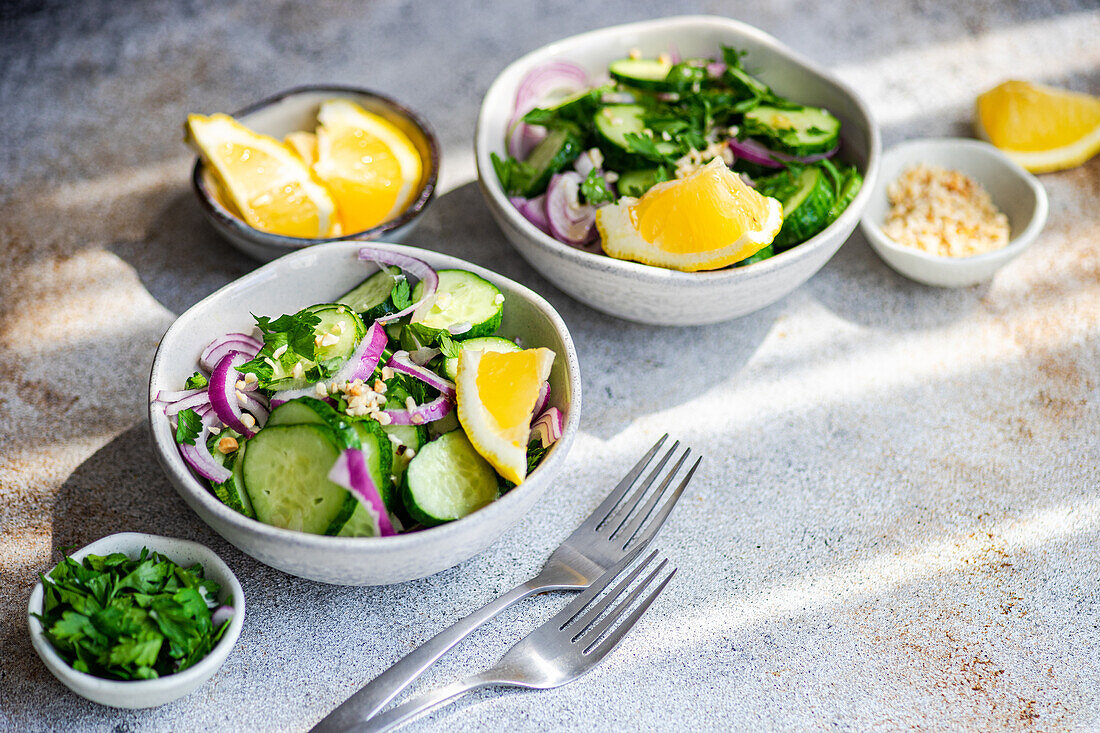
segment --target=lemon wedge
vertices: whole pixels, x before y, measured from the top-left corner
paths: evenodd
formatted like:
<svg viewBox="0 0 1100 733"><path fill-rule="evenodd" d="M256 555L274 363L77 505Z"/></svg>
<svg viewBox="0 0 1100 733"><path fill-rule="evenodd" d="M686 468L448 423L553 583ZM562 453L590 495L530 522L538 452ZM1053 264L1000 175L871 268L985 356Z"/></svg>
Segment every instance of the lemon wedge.
<svg viewBox="0 0 1100 733"><path fill-rule="evenodd" d="M782 206L778 200L763 196L744 183L739 175L729 170L721 159L717 158L683 178L656 184L639 199L624 197L616 203L596 210L596 223L602 238L603 249L611 257L685 271L709 270L728 266L749 257L772 242L782 227L783 219Z"/></svg>
<svg viewBox="0 0 1100 733"><path fill-rule="evenodd" d="M531 422L541 386L547 380L555 355L550 349L537 348L507 353L486 352L464 349L459 353L456 383L458 418L472 445L504 478L518 485L525 479L527 468L526 454Z"/></svg>
<svg viewBox="0 0 1100 733"><path fill-rule="evenodd" d="M304 162L307 167L312 167L317 159L317 138L314 133L307 131L297 131L289 133L285 136L284 141L285 145L289 148Z"/></svg>
<svg viewBox="0 0 1100 733"><path fill-rule="evenodd" d="M1022 81L1007 81L979 96L977 100L976 121L979 135L993 144L1029 171L1039 173L1066 169L1080 165L1100 151L1100 98L1090 95Z"/></svg>
<svg viewBox="0 0 1100 733"><path fill-rule="evenodd" d="M284 145L269 136L257 134L223 113L207 116L192 114L187 119L187 137L213 171L221 188L220 193L228 198L245 222L256 229L291 237L316 238L329 236L336 218L336 205L326 189L313 180L309 170L299 157Z"/></svg>
<svg viewBox="0 0 1100 733"><path fill-rule="evenodd" d="M364 231L399 215L408 205L416 192L422 170L422 160L410 138L392 123L346 99L333 99L322 104L318 113L317 158L312 170L328 187L336 201L345 234Z"/></svg>

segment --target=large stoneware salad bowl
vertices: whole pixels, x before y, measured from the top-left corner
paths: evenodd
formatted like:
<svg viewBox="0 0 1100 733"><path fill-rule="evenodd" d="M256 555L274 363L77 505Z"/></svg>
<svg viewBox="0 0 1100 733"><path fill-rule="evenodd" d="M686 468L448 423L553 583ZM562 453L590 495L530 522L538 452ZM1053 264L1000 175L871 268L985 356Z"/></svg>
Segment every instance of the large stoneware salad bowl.
<svg viewBox="0 0 1100 733"><path fill-rule="evenodd" d="M257 521L223 503L183 457L160 395L180 389L196 368L196 361L206 345L227 333L251 333L256 322L251 314L274 316L289 314L316 303L330 303L378 270L375 263L360 260L361 243L335 242L311 247L279 258L210 295L180 316L164 335L154 360L150 378L150 425L157 456L172 484L192 509L229 542L264 563L294 575L333 584L368 585L397 583L429 575L457 564L482 551L527 513L548 488L562 467L577 430L580 414L580 379L576 352L564 322L546 301L522 285L454 257L409 247L371 244L372 249L389 252L391 257L415 257L436 270L463 269L495 285L504 304L498 335L521 342L526 348L546 347L556 354L548 379L550 405L561 412L560 436L525 480L490 503L455 521L390 536L331 536L286 529Z"/></svg>
<svg viewBox="0 0 1100 733"><path fill-rule="evenodd" d="M597 309L622 318L643 323L674 326L713 323L748 314L779 300L817 272L849 237L869 199L877 174L881 144L879 131L868 108L855 91L811 61L755 27L727 18L711 16L684 16L621 25L569 37L529 53L508 66L491 85L481 107L475 139L479 183L491 213L511 243L541 273L573 297ZM541 230L511 202L493 165L493 156L507 155L509 132L514 130L519 92L532 73L556 62L578 67L596 84L608 77L609 63L629 57L649 59L672 54L684 59L720 57L723 45L744 53L744 67L778 94L800 104L826 109L840 121L838 159L855 166L863 176L863 187L834 221L813 237L768 259L743 266L689 273L618 259L569 245Z"/></svg>

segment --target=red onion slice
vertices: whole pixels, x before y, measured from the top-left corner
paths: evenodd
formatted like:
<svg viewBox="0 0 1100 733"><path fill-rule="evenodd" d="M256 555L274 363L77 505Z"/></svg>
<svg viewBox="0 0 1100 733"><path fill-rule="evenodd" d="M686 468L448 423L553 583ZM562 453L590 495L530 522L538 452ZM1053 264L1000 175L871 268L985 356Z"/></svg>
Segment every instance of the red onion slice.
<svg viewBox="0 0 1100 733"><path fill-rule="evenodd" d="M215 629L221 628L220 626L234 617L235 613L234 607L227 605L220 605L213 611L211 621Z"/></svg>
<svg viewBox="0 0 1100 733"><path fill-rule="evenodd" d="M552 407L543 412L531 425L531 439L538 438L543 448L547 448L561 437L563 429L563 415L556 407Z"/></svg>
<svg viewBox="0 0 1100 733"><path fill-rule="evenodd" d="M551 234L549 221L546 210L546 194L541 194L538 196L530 199L526 199L519 197L514 197L510 199L513 204L521 214L530 222L543 232L549 235Z"/></svg>
<svg viewBox="0 0 1100 733"><path fill-rule="evenodd" d="M570 94L584 89L590 86L588 76L584 69L573 63L561 61L553 61L531 70L521 81L517 88L512 119L508 123L506 138L508 154L518 160L525 160L532 149L548 134L543 127L528 125L522 121L523 116L553 93Z"/></svg>
<svg viewBox="0 0 1100 733"><path fill-rule="evenodd" d="M388 338L380 322L375 322L370 327L356 348L337 372L331 378L339 385L359 379L366 381L373 373L388 342ZM317 393L316 383L302 388L277 392L271 399L272 408L293 399L308 396L330 399Z"/></svg>
<svg viewBox="0 0 1100 733"><path fill-rule="evenodd" d="M455 396L455 384L432 371L413 362L408 351L400 350L394 353L386 365L395 371L403 373L418 379L438 390L443 396L450 397Z"/></svg>
<svg viewBox="0 0 1100 733"><path fill-rule="evenodd" d="M813 163L831 157L839 151L839 145L828 152L807 156L791 156L771 150L758 141L747 138L743 140L731 139L728 144L731 151L736 157L755 164L771 168L783 168L783 162Z"/></svg>
<svg viewBox="0 0 1100 733"><path fill-rule="evenodd" d="M579 198L580 186L584 179L577 173L570 170L553 176L546 192L546 207L551 235L567 244L576 245L586 244L594 239L596 235L595 219L596 207L589 204L581 204Z"/></svg>
<svg viewBox="0 0 1100 733"><path fill-rule="evenodd" d="M438 287L438 275L426 262L410 256L387 250L370 247L361 247L358 256L361 261L373 261L381 265L389 265L398 267L418 278L424 285L424 290L421 299L402 310L377 319L379 323L385 323L401 317L411 312L414 316L414 320L422 314L421 307L430 302Z"/></svg>
<svg viewBox="0 0 1100 733"><path fill-rule="evenodd" d="M535 415L539 415L546 409L550 394L550 386L548 382L544 382L541 387L537 401L533 413Z"/></svg>
<svg viewBox="0 0 1100 733"><path fill-rule="evenodd" d="M241 333L231 333L220 337L211 342L203 351L198 361L205 371L212 372L216 365L231 351L236 351L246 355L248 360L254 357L264 345L259 340L249 335Z"/></svg>
<svg viewBox="0 0 1100 733"><path fill-rule="evenodd" d="M728 66L723 62L715 61L710 63L706 64L705 68L709 76L714 78L721 77L725 72Z"/></svg>
<svg viewBox="0 0 1100 733"><path fill-rule="evenodd" d="M403 410L385 410L393 425L423 425L441 419L451 412L452 406L450 398L442 394L431 402L418 406L413 411Z"/></svg>
<svg viewBox="0 0 1100 733"><path fill-rule="evenodd" d="M169 403L173 403L185 398L190 397L196 394L205 394L206 388L196 388L179 391L174 391L160 390L155 397L155 401Z"/></svg>
<svg viewBox="0 0 1100 733"><path fill-rule="evenodd" d="M345 488L363 504L364 508L375 522L378 536L392 536L396 533L378 488L370 477L363 450L350 449L342 452L328 475L329 480Z"/></svg>
<svg viewBox="0 0 1100 733"><path fill-rule="evenodd" d="M208 387L209 400L218 418L229 427L247 437L252 437L256 432L242 421L242 400L238 399L236 384L240 376L237 367L249 360L248 356L240 352L231 351L218 362L211 375ZM254 415L258 425L267 417L265 410L263 415ZM245 402L250 396L245 395Z"/></svg>
<svg viewBox="0 0 1100 733"><path fill-rule="evenodd" d="M215 460L207 447L206 439L211 427L220 424L220 420L213 411L209 411L202 418L202 428L195 440L195 444L178 444L180 452L185 461L198 473L205 478L215 483L225 483L232 475L232 471Z"/></svg>
<svg viewBox="0 0 1100 733"><path fill-rule="evenodd" d="M176 401L168 405L165 410L166 414L171 417L187 409L197 409L209 404L210 400L207 389L203 389L200 394L196 394Z"/></svg>

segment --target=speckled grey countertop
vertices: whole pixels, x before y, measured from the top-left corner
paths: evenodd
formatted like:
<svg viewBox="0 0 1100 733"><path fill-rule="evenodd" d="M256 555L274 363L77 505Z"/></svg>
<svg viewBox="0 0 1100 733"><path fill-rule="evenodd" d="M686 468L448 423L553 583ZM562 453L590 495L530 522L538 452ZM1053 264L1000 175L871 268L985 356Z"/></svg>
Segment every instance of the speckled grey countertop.
<svg viewBox="0 0 1100 733"><path fill-rule="evenodd" d="M659 542L680 569L673 586L604 666L577 684L545 693L485 691L423 719L410 729L484 730L775 729L1098 729L1100 722L1100 162L1041 178L1052 200L1049 224L1037 244L986 285L952 291L921 287L889 271L857 233L810 283L765 311L724 325L673 330L627 325L573 302L528 268L494 227L475 187L471 143L477 107L490 81L508 61L555 38L619 22L691 11L727 14L760 26L858 86L879 116L887 145L915 136L967 134L973 96L1007 77L1028 78L1095 92L1100 88L1100 14L1094 2L875 2L855 11L838 2L473 2L69 3L6 3L0 10L0 246L0 728L7 730L300 730L442 626L527 577L657 434L669 429L706 456L700 473ZM339 588L303 581L264 567L225 543L188 510L156 466L143 417L145 384L156 340L181 310L255 266L214 237L190 194L180 126L187 111L227 111L291 85L318 81L362 84L391 94L428 115L444 143L443 190L415 241L497 269L547 295L571 327L584 368L583 428L559 485L531 514L483 555L431 578L388 588ZM189 698L149 712L99 708L65 691L36 658L25 632L25 604L36 573L53 565L57 550L125 529L195 538L217 550L241 578L249 603L244 633L221 672ZM470 639L418 686L421 690L477 669L565 602L555 594L528 601Z"/></svg>

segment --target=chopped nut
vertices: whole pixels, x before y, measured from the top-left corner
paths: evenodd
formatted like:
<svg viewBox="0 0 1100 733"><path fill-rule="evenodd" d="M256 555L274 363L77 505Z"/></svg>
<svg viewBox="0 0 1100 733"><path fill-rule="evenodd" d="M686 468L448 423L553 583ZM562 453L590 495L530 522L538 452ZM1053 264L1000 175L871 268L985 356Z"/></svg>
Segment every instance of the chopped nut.
<svg viewBox="0 0 1100 733"><path fill-rule="evenodd" d="M334 333L340 334L344 333L346 326L346 321L338 321L334 328Z"/></svg>
<svg viewBox="0 0 1100 733"><path fill-rule="evenodd" d="M498 305L504 303L505 299L504 295L502 293L498 293L494 298L494 303Z"/></svg>
<svg viewBox="0 0 1100 733"><path fill-rule="evenodd" d="M374 391L379 394L383 394L387 391L387 387L382 380L376 380L373 386Z"/></svg>
<svg viewBox="0 0 1100 733"><path fill-rule="evenodd" d="M387 425L391 424L392 420L391 416L388 413L379 411L375 416L375 418L381 425Z"/></svg>
<svg viewBox="0 0 1100 733"><path fill-rule="evenodd" d="M244 380L247 386L248 385L254 384L258 383L258 379L257 375L251 372L249 372L244 374Z"/></svg>
<svg viewBox="0 0 1100 733"><path fill-rule="evenodd" d="M346 390L346 394L357 397L363 395L363 391L362 387L358 384L353 384ZM357 382L360 380L356 380Z"/></svg>
<svg viewBox="0 0 1100 733"><path fill-rule="evenodd" d="M238 402L242 405L247 405L248 401L247 397L240 390L236 390L236 397Z"/></svg>
<svg viewBox="0 0 1100 733"><path fill-rule="evenodd" d="M387 366L383 366L381 372L383 380L388 380L394 377L394 372L392 368Z"/></svg>
<svg viewBox="0 0 1100 733"><path fill-rule="evenodd" d="M419 414L413 414L411 419L414 424L421 424L424 422L424 418Z"/></svg>
<svg viewBox="0 0 1100 733"><path fill-rule="evenodd" d="M235 386L237 390L243 390L248 386L244 379L240 379L242 380L237 380Z"/></svg>
<svg viewBox="0 0 1100 733"><path fill-rule="evenodd" d="M404 453L405 456L411 460L416 455L416 451L410 447L406 446L406 450Z"/></svg>
<svg viewBox="0 0 1100 733"><path fill-rule="evenodd" d="M227 454L237 450L239 446L237 440L231 436L224 436L217 442L217 449L223 454Z"/></svg>
<svg viewBox="0 0 1100 733"><path fill-rule="evenodd" d="M291 373L294 378L301 378L304 373L304 367L302 361L297 361L294 366Z"/></svg>
<svg viewBox="0 0 1100 733"><path fill-rule="evenodd" d="M242 416L241 421L246 427L251 428L255 426L256 422L255 418L251 414L247 413L243 413Z"/></svg>
<svg viewBox="0 0 1100 733"><path fill-rule="evenodd" d="M317 383L314 390L318 397L328 397L328 391L323 383Z"/></svg>
<svg viewBox="0 0 1100 733"><path fill-rule="evenodd" d="M405 406L408 411L412 411L416 409L417 405L413 397L410 396L405 399Z"/></svg>
<svg viewBox="0 0 1100 733"><path fill-rule="evenodd" d="M288 345L285 344L275 349L272 354L273 358L277 359L281 357L288 349Z"/></svg>
<svg viewBox="0 0 1100 733"><path fill-rule="evenodd" d="M338 344L340 340L338 336L331 333L323 335L318 343L319 346L326 347Z"/></svg>

